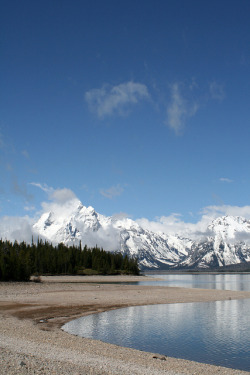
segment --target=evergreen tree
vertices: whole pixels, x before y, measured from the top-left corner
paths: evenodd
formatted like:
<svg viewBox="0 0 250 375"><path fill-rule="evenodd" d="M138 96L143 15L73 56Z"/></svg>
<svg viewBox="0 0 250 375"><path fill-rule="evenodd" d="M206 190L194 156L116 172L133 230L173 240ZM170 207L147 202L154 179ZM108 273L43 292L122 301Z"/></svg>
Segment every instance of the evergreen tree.
<svg viewBox="0 0 250 375"><path fill-rule="evenodd" d="M18 281L28 281L31 275L48 274L84 274L86 270L91 270L101 274L114 274L122 272L124 273L139 274L138 264L136 259L131 259L126 255L124 256L120 253L111 253L103 250L98 247L90 248L86 246L82 249L81 244L77 247L73 246L66 247L63 243L54 246L46 241L44 243L39 237L36 244L33 240L30 246L23 242L19 244L15 240L14 244L8 241L4 241L0 240L0 281L5 281L9 280Z"/></svg>

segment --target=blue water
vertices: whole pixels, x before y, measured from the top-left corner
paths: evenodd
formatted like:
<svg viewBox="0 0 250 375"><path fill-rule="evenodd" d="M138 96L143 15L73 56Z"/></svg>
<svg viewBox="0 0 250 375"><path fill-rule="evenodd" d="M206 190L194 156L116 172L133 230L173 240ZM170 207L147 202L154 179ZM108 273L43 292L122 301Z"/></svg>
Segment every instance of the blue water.
<svg viewBox="0 0 250 375"><path fill-rule="evenodd" d="M214 289L227 290L246 291L250 291L250 274L244 273L239 274L166 274L162 275L158 274L154 275L150 274L148 276L162 280L150 281L144 281L137 283L140 285L146 285L169 286L173 286L191 288L197 288Z"/></svg>
<svg viewBox="0 0 250 375"><path fill-rule="evenodd" d="M63 329L70 333L118 345L190 360L250 371L250 337L249 333L250 323L249 313L250 309L250 299L236 300L212 302L130 307L92 315L75 320L66 324ZM210 275L163 275L168 279L155 284L162 283L189 287L202 284L204 289L208 283L212 288L225 289L244 290L250 290L250 280L249 275L226 275L215 275L214 284L211 283Z"/></svg>
<svg viewBox="0 0 250 375"><path fill-rule="evenodd" d="M250 291L250 274L246 273L232 274L187 274L184 273L180 274L145 274L151 278L155 278L155 280L145 280L142 277L142 281L132 282L104 282L104 284L110 283L113 284L145 285L166 286L170 286L190 288L215 289L225 290L246 291Z"/></svg>

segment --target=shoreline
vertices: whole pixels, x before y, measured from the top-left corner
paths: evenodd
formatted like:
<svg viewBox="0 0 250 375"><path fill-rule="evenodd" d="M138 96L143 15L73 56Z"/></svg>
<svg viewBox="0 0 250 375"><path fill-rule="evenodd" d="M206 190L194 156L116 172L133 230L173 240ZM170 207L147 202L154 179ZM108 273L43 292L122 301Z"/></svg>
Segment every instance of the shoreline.
<svg viewBox="0 0 250 375"><path fill-rule="evenodd" d="M217 374L245 374L249 372L210 365L169 357L164 357L160 355L122 347L72 335L61 330L62 325L69 321L85 315L125 307L140 305L195 302L204 302L233 299L250 298L250 292L245 292L202 289L193 289L173 287L144 286L119 284L119 282L131 282L141 280L150 280L150 277L142 276L50 276L42 278L42 283L0 283L0 307L1 321L0 326L1 366L0 373L11 375L16 373L25 374L97 374L143 374L154 375L167 374L171 375L190 374L208 375Z"/></svg>

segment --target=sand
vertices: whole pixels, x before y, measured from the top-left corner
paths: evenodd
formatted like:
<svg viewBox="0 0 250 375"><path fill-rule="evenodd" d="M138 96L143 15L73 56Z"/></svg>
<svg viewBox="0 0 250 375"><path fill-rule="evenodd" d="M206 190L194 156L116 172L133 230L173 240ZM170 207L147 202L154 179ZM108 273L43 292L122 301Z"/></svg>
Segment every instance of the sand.
<svg viewBox="0 0 250 375"><path fill-rule="evenodd" d="M0 283L0 374L65 374L70 375L97 374L125 374L151 375L206 374L246 374L247 372L209 365L163 356L156 353L148 353L71 335L61 330L61 326L66 322L81 316L94 313L118 308L138 305L213 301L233 299L250 298L250 292L242 292L232 291L167 287L116 284L112 282L145 280L144 276L135 277L125 276L89 276L59 277L42 277L42 283Z"/></svg>

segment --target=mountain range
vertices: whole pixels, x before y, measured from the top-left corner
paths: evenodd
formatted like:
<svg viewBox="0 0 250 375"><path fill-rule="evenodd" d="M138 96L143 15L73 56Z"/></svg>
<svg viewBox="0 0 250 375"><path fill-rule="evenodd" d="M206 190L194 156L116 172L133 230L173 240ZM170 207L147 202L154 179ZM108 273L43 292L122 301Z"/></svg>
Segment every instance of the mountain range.
<svg viewBox="0 0 250 375"><path fill-rule="evenodd" d="M120 217L107 217L96 212L93 207L86 207L77 199L72 199L61 209L44 213L33 226L33 230L42 238L54 243L62 243L69 245L82 243L84 245L93 246L97 245L111 251L119 251L132 257L137 257L141 269L206 269L250 262L250 245L246 242L250 235L250 221L238 216L225 216L217 218L210 223L205 234L202 239L198 240L165 233L156 233L143 228L136 222L128 218Z"/></svg>

